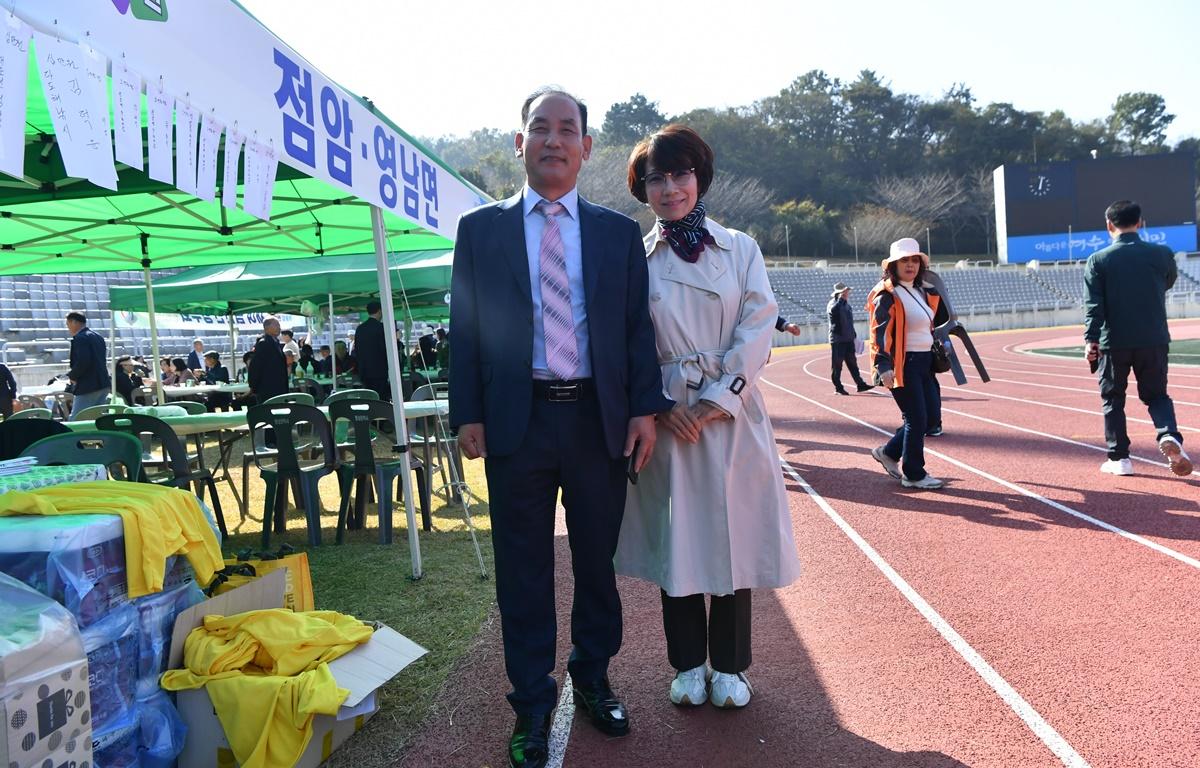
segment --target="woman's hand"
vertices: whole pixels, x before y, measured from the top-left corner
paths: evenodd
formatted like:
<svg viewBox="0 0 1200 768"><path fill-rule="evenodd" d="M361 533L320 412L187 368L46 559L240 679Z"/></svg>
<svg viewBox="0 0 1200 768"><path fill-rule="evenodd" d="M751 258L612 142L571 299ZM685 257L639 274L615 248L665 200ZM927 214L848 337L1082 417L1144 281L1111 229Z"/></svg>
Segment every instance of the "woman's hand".
<svg viewBox="0 0 1200 768"><path fill-rule="evenodd" d="M678 402L670 411L659 415L658 421L682 441L694 444L698 442L703 424L699 420L690 408Z"/></svg>
<svg viewBox="0 0 1200 768"><path fill-rule="evenodd" d="M887 388L892 388L895 380L895 376L894 371L888 371L879 375L883 385Z"/></svg>
<svg viewBox="0 0 1200 768"><path fill-rule="evenodd" d="M723 421L731 418L728 413L718 407L707 401L702 400L690 409L702 426L712 421Z"/></svg>

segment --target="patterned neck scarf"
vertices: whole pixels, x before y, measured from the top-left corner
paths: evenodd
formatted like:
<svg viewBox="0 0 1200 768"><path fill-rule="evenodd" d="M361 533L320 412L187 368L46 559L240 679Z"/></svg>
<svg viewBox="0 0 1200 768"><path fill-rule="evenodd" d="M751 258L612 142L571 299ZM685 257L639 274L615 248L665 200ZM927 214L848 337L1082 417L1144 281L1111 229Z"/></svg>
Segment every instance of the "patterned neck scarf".
<svg viewBox="0 0 1200 768"><path fill-rule="evenodd" d="M658 218L658 225L664 238L679 257L690 263L696 263L706 244L715 245L715 241L704 226L706 211L703 201L698 201L695 207L684 217L676 221L665 221Z"/></svg>

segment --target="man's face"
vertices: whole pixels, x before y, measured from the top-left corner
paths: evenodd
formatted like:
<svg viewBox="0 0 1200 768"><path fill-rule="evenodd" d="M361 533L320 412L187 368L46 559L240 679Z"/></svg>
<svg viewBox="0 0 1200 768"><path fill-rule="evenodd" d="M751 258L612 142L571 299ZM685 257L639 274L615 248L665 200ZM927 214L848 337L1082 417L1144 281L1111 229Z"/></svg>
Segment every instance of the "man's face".
<svg viewBox="0 0 1200 768"><path fill-rule="evenodd" d="M198 353L203 352L204 346L202 342L196 341L198 342L194 342L194 350Z"/></svg>
<svg viewBox="0 0 1200 768"><path fill-rule="evenodd" d="M539 98L531 104L527 123L516 136L516 148L523 161L530 186L539 189L566 191L575 186L583 161L589 158L592 142L591 137L583 134L580 110L572 99L556 94L550 94Z"/></svg>
<svg viewBox="0 0 1200 768"><path fill-rule="evenodd" d="M264 333L269 336L278 337L280 333L280 324L272 322L264 324Z"/></svg>
<svg viewBox="0 0 1200 768"><path fill-rule="evenodd" d="M73 335L76 333L82 328L82 324L70 319L65 320L67 330Z"/></svg>
<svg viewBox="0 0 1200 768"><path fill-rule="evenodd" d="M322 359L327 359L329 358L331 353L328 349L322 349L321 352Z"/></svg>

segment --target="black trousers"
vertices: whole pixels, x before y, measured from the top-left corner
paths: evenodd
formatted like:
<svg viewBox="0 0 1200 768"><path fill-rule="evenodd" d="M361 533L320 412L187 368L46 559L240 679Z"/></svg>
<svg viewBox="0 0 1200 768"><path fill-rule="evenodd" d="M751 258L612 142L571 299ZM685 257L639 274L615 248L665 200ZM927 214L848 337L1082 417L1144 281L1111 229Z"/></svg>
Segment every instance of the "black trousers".
<svg viewBox="0 0 1200 768"><path fill-rule="evenodd" d="M1173 402L1167 393L1168 345L1156 345L1148 347L1102 350L1097 370L1103 407L1105 435L1109 459L1117 460L1129 457L1130 442L1127 431L1125 407L1128 378L1131 370L1136 377L1138 397L1147 407L1156 429L1156 440L1168 435L1183 443L1178 429Z"/></svg>
<svg viewBox="0 0 1200 768"><path fill-rule="evenodd" d="M847 342L831 342L831 380L836 390L842 390L841 377L843 363L856 384L861 386L865 384L858 367L855 352L855 346L853 341Z"/></svg>
<svg viewBox="0 0 1200 768"><path fill-rule="evenodd" d="M363 377L362 381L364 388L370 389L376 392L382 401L387 402L391 402L391 391L389 382L386 377L378 378L367 378Z"/></svg>
<svg viewBox="0 0 1200 768"><path fill-rule="evenodd" d="M700 666L708 659L716 671L733 674L746 670L751 664L751 595L750 589L741 589L730 595L710 597L711 604L706 618L705 594L697 594L675 598L661 590L664 627L670 664L680 672Z"/></svg>
<svg viewBox="0 0 1200 768"><path fill-rule="evenodd" d="M529 425L521 445L511 456L490 456L485 460L498 595L506 668L513 689L507 698L518 715L545 715L558 703L555 677L556 641L554 537L556 501L560 488L565 509L574 585L571 625L572 653L566 668L576 683L591 684L607 676L609 659L619 651L622 635L621 603L617 590L613 560L624 510L626 487L623 459L610 459L603 435L600 408L593 395L573 402L552 402L534 397Z"/></svg>

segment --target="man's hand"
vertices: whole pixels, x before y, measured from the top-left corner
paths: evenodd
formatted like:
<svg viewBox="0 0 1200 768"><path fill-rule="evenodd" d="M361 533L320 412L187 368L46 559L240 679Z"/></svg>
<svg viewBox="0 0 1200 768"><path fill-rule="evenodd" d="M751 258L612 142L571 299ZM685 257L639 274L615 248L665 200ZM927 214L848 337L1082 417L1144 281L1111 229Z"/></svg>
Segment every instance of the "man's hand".
<svg viewBox="0 0 1200 768"><path fill-rule="evenodd" d="M624 450L624 456L629 457L632 453L636 444L638 448L638 453L634 460L634 470L640 472L648 461L653 450L656 440L656 431L653 414L644 416L633 417L629 420Z"/></svg>
<svg viewBox="0 0 1200 768"><path fill-rule="evenodd" d="M787 323L783 330L788 333L794 336L800 335L800 329L798 325L794 323Z"/></svg>
<svg viewBox="0 0 1200 768"><path fill-rule="evenodd" d="M1094 362L1098 361L1100 354L1099 342L1085 342L1084 350L1086 355L1087 362Z"/></svg>
<svg viewBox="0 0 1200 768"><path fill-rule="evenodd" d="M895 380L895 375L894 371L888 371L879 375L884 388L892 388Z"/></svg>
<svg viewBox="0 0 1200 768"><path fill-rule="evenodd" d="M678 403L669 411L659 415L659 421L680 440L694 444L698 442L702 425L693 411L682 403Z"/></svg>
<svg viewBox="0 0 1200 768"><path fill-rule="evenodd" d="M458 442L463 451L464 456L468 459L487 458L487 452L485 438L485 429L483 423L468 423L460 426L458 430Z"/></svg>

